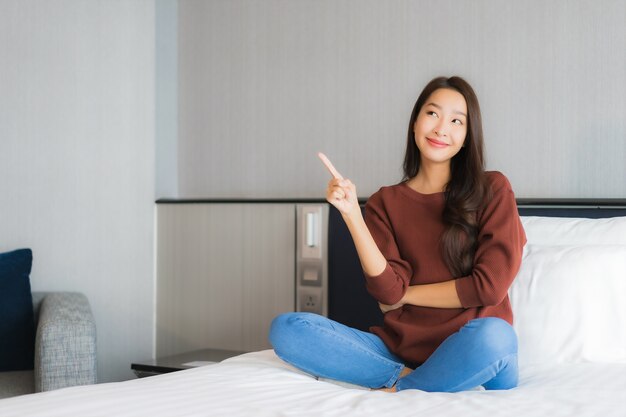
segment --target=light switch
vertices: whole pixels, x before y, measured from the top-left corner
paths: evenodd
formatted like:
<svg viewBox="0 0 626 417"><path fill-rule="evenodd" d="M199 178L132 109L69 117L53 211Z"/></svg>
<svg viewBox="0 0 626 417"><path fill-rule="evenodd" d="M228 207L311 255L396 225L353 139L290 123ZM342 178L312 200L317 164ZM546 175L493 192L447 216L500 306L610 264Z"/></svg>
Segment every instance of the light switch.
<svg viewBox="0 0 626 417"><path fill-rule="evenodd" d="M319 278L317 269L310 269L308 268L304 270L303 277L303 281L308 282L314 282L318 281Z"/></svg>

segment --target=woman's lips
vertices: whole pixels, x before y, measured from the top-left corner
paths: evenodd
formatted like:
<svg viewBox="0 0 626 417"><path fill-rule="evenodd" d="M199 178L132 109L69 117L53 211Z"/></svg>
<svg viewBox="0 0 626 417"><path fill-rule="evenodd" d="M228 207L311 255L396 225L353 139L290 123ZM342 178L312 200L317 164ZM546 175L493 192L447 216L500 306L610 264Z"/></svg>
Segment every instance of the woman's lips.
<svg viewBox="0 0 626 417"><path fill-rule="evenodd" d="M439 148L443 148L449 146L448 144L432 138L426 137L427 141L433 146Z"/></svg>

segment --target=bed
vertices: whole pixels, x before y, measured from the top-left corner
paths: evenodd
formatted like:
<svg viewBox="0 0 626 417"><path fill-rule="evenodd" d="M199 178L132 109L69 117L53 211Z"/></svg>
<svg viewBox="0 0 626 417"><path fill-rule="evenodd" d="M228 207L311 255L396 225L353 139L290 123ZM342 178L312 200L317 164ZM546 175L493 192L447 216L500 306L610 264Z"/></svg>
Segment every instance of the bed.
<svg viewBox="0 0 626 417"><path fill-rule="evenodd" d="M626 206L582 207L591 214L582 213L580 205L559 205L558 210L534 204L526 212L522 203L520 210L528 238L521 269L510 291L519 341L520 381L518 388L506 391L485 391L480 387L461 393L428 393L416 390L387 393L316 378L293 368L276 357L272 350L253 352L226 360L221 363L153 377L121 382L76 387L0 400L0 416L239 416L417 416L551 416L626 416L624 401L626 397L626 216ZM556 212L560 217L548 217ZM607 217L595 219L580 217Z"/></svg>

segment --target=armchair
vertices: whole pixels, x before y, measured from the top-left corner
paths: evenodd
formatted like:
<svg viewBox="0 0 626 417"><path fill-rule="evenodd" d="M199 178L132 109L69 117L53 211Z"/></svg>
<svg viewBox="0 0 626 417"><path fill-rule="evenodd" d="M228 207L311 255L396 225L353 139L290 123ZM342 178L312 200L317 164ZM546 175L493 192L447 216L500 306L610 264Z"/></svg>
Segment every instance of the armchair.
<svg viewBox="0 0 626 417"><path fill-rule="evenodd" d="M87 299L83 294L63 292L53 293L33 292L33 307L35 315L36 327L34 371L22 371L0 372L0 398L36 392L47 391L70 386L92 384L96 383L96 331L95 322Z"/></svg>

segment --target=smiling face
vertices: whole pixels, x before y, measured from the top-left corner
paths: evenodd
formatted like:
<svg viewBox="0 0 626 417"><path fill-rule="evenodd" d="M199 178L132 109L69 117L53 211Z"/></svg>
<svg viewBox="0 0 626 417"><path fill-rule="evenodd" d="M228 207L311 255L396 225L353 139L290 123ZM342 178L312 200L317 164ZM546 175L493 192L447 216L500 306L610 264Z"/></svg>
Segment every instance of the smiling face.
<svg viewBox="0 0 626 417"><path fill-rule="evenodd" d="M449 164L451 159L462 149L467 133L467 105L464 96L453 89L441 88L434 91L425 102L421 109L413 126L413 130L416 144L420 152L421 164L428 163L442 163Z"/></svg>

